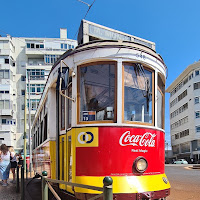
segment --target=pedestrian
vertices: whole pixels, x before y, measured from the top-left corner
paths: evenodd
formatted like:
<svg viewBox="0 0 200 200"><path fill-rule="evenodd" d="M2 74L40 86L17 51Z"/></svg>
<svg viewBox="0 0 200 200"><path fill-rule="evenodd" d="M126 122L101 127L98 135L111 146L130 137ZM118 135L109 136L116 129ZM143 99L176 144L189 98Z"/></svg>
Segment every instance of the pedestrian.
<svg viewBox="0 0 200 200"><path fill-rule="evenodd" d="M21 153L19 153L17 159L18 157L18 165L20 168L23 164L23 156L22 158Z"/></svg>
<svg viewBox="0 0 200 200"><path fill-rule="evenodd" d="M16 183L15 178L15 170L17 166L17 156L15 152L13 147L11 147L9 148L10 154L10 159L11 167L11 171L13 175L13 181L12 179L11 183Z"/></svg>
<svg viewBox="0 0 200 200"><path fill-rule="evenodd" d="M1 148L1 152L0 167L0 179L2 179L2 183L1 183L4 187L8 186L7 179L9 178L10 164L10 152L8 151L8 147L4 144L2 144L0 150Z"/></svg>

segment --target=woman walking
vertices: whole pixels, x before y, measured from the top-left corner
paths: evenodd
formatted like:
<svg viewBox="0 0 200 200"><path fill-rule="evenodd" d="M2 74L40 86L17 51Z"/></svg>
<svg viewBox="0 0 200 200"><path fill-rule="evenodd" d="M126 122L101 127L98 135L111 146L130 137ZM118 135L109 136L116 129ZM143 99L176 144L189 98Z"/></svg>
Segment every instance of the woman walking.
<svg viewBox="0 0 200 200"><path fill-rule="evenodd" d="M11 167L11 171L13 175L13 180L9 182L13 183L16 183L15 178L15 170L17 166L17 159L16 154L13 147L11 147L9 148L10 154L10 159Z"/></svg>
<svg viewBox="0 0 200 200"><path fill-rule="evenodd" d="M9 178L10 164L10 152L8 151L8 147L4 144L2 144L0 150L1 148L0 163L0 179L2 179L3 180L2 185L3 186L5 187L8 186L7 179Z"/></svg>

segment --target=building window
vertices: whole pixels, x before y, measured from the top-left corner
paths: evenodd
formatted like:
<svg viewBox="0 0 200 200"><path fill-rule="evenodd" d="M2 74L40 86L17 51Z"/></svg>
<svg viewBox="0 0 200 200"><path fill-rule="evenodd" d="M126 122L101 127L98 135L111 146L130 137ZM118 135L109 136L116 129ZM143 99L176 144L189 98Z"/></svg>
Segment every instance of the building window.
<svg viewBox="0 0 200 200"><path fill-rule="evenodd" d="M195 104L198 104L199 102L199 97L195 97L194 102L195 100Z"/></svg>
<svg viewBox="0 0 200 200"><path fill-rule="evenodd" d="M2 119L2 124L6 124L7 120L6 119Z"/></svg>
<svg viewBox="0 0 200 200"><path fill-rule="evenodd" d="M9 59L7 58L5 58L5 64L9 64Z"/></svg>
<svg viewBox="0 0 200 200"><path fill-rule="evenodd" d="M26 81L26 76L21 76L21 81Z"/></svg>
<svg viewBox="0 0 200 200"><path fill-rule="evenodd" d="M60 56L58 55L45 55L45 63L48 64L54 64Z"/></svg>
<svg viewBox="0 0 200 200"><path fill-rule="evenodd" d="M27 78L29 74L28 73L30 73L30 80L44 80L45 78L45 74L44 76L45 70L43 69L27 69L27 76Z"/></svg>
<svg viewBox="0 0 200 200"><path fill-rule="evenodd" d="M9 70L0 70L0 79L9 79L10 78L9 74Z"/></svg>
<svg viewBox="0 0 200 200"><path fill-rule="evenodd" d="M21 90L21 95L25 95L25 90Z"/></svg>
<svg viewBox="0 0 200 200"><path fill-rule="evenodd" d="M178 101L182 100L186 95L187 97L187 90L186 90L178 96Z"/></svg>
<svg viewBox="0 0 200 200"><path fill-rule="evenodd" d="M21 107L22 111L23 110L25 109L25 105L24 103Z"/></svg>
<svg viewBox="0 0 200 200"><path fill-rule="evenodd" d="M190 152L190 142L186 142L188 143L184 143L180 144L181 152L182 153Z"/></svg>
<svg viewBox="0 0 200 200"><path fill-rule="evenodd" d="M189 135L189 129L185 130L180 132L180 138L184 137L188 135Z"/></svg>
<svg viewBox="0 0 200 200"><path fill-rule="evenodd" d="M44 84L30 84L30 95L37 95L43 92L44 88ZM29 94L29 87L27 83L27 91Z"/></svg>
<svg viewBox="0 0 200 200"><path fill-rule="evenodd" d="M194 83L194 90L195 90L200 88L200 82L196 82L198 83Z"/></svg>
<svg viewBox="0 0 200 200"><path fill-rule="evenodd" d="M8 100L0 100L0 109L10 109L10 101Z"/></svg>
<svg viewBox="0 0 200 200"><path fill-rule="evenodd" d="M200 118L200 111L196 111L198 112L195 112L195 118Z"/></svg>
<svg viewBox="0 0 200 200"><path fill-rule="evenodd" d="M195 76L198 76L199 74L199 70L196 70L195 72Z"/></svg>
<svg viewBox="0 0 200 200"><path fill-rule="evenodd" d="M61 44L61 49L67 49L67 46L69 45L62 43Z"/></svg>
<svg viewBox="0 0 200 200"><path fill-rule="evenodd" d="M196 132L200 132L200 126L196 126Z"/></svg>
<svg viewBox="0 0 200 200"><path fill-rule="evenodd" d="M37 99L31 99L30 102L31 110L36 110L39 104L39 101L41 100ZM27 106L29 109L29 99L27 102Z"/></svg>
<svg viewBox="0 0 200 200"><path fill-rule="evenodd" d="M176 134L175 135L175 139L179 139L179 133L178 133Z"/></svg>

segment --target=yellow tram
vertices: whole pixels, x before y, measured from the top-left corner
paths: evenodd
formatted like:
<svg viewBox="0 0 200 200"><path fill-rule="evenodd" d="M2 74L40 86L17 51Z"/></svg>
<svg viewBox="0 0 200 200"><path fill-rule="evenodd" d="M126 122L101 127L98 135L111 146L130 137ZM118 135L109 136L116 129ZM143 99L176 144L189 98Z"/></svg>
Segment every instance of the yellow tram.
<svg viewBox="0 0 200 200"><path fill-rule="evenodd" d="M78 45L74 50L70 50L63 54L54 65L50 73L36 113L32 128L33 164L34 169L38 174L45 170L51 178L77 183L101 187L103 178L109 175L113 180L113 192L115 200L164 199L170 194L170 185L165 174L165 147L164 114L166 67L162 58L155 50L155 43L124 33L84 20L79 28ZM67 194L73 194L75 199L87 199L98 192L86 189L74 188L60 184L60 189Z"/></svg>

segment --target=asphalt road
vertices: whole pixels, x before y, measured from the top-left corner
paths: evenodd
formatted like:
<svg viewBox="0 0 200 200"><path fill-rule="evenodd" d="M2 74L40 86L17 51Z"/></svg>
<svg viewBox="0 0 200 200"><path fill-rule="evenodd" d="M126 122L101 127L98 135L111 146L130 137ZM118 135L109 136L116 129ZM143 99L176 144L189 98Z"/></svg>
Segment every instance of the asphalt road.
<svg viewBox="0 0 200 200"><path fill-rule="evenodd" d="M165 167L165 171L169 181L171 185L171 193L167 200L200 200L200 169L191 169L190 167L194 166L192 165L166 165Z"/></svg>

